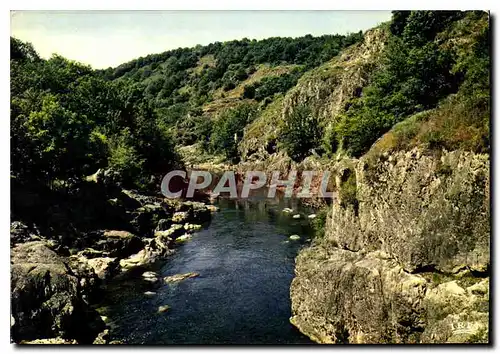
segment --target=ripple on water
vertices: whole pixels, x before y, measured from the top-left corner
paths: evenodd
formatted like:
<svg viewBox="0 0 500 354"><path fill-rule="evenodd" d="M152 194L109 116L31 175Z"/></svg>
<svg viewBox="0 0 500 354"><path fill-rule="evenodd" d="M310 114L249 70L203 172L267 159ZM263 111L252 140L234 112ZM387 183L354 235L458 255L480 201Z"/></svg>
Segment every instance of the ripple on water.
<svg viewBox="0 0 500 354"><path fill-rule="evenodd" d="M112 322L112 339L120 339L127 343L143 344L245 344L312 343L289 323L290 311L289 286L294 274L294 258L304 239L310 238L311 230L306 219L295 219L281 212L285 204L272 204L267 201L248 202L242 206L230 201L220 201L221 211L215 214L210 226L194 235L190 241L180 247L157 271L161 277L182 273L195 272L200 276L169 284L146 284L137 277L111 285L104 304L106 314ZM287 243L283 242L292 234L302 235L301 240ZM159 306L171 306L165 313L158 313ZM294 204L293 209L299 213L298 207ZM149 291L157 294L144 295Z"/></svg>

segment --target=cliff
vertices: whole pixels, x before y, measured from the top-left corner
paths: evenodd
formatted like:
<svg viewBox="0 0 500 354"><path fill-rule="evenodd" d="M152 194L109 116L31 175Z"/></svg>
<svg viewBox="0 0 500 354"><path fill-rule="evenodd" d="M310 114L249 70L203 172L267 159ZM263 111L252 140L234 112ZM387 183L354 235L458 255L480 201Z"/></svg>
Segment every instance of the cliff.
<svg viewBox="0 0 500 354"><path fill-rule="evenodd" d="M380 63L379 57L381 53L388 35L386 27L380 27L367 31L364 35L363 40L344 50L341 54L322 65L307 72L300 78L296 86L291 89L283 96L275 98L273 102L263 109L255 121L246 127L244 137L240 144L239 149L244 160L253 161L259 161L276 158L272 155L277 151L276 144L279 140L279 127L280 123L287 121L296 107L305 105L311 109L311 113L316 116L324 127L336 122L338 115L342 113L350 100L360 95L362 89L369 81L370 77Z"/></svg>
<svg viewBox="0 0 500 354"><path fill-rule="evenodd" d="M340 197L331 209L327 220L325 237L297 256L296 276L291 285L292 323L314 340L321 343L438 343L488 342L488 332L490 204L489 187L489 155L459 151L427 154L423 149L415 148L409 151L381 155L375 160L369 156L336 164L336 182Z"/></svg>

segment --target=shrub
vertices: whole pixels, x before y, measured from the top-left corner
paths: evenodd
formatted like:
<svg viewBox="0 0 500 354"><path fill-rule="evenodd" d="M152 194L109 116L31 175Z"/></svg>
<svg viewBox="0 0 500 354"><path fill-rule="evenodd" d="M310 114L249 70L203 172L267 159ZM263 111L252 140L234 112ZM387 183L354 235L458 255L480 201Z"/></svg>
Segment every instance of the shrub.
<svg viewBox="0 0 500 354"><path fill-rule="evenodd" d="M346 208L350 205L352 206L357 216L359 206L358 201L356 196L357 194L357 189L356 176L355 171L350 169L346 169L341 179L341 184L339 190L339 195L342 207Z"/></svg>
<svg viewBox="0 0 500 354"><path fill-rule="evenodd" d="M324 238L325 234L325 229L326 223L331 206L324 206L319 210L318 210L316 214L316 218L314 218L312 222L312 226L314 230L316 239L320 239Z"/></svg>
<svg viewBox="0 0 500 354"><path fill-rule="evenodd" d="M108 166L119 174L122 183L127 186L134 185L143 171L142 170L144 160L140 159L134 147L130 145L131 138L129 130L125 129L122 134L113 138L110 143L109 148Z"/></svg>
<svg viewBox="0 0 500 354"><path fill-rule="evenodd" d="M313 116L309 107L307 106L297 106L290 115L287 120L283 122L280 131L280 135L278 139L281 148L295 161L300 161L311 154L311 150L320 144L321 134L322 132L317 118Z"/></svg>
<svg viewBox="0 0 500 354"><path fill-rule="evenodd" d="M254 104L250 104L244 103L235 108L227 109L220 114L215 123L210 138L210 144L209 144L211 152L223 154L226 159L232 162L236 162L239 160L238 145L243 136L243 131L245 126L253 121L256 115L256 108Z"/></svg>

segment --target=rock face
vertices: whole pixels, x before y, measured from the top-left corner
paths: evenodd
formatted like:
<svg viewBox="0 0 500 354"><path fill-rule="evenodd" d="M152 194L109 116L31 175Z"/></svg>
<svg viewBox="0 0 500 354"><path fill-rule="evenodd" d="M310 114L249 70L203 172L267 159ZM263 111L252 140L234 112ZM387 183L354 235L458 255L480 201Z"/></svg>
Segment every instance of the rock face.
<svg viewBox="0 0 500 354"><path fill-rule="evenodd" d="M282 100L277 100L267 107L265 112L245 129L245 134L239 148L244 160L255 161L268 160L268 164L275 166L274 158L281 160L284 156L279 156L282 152L276 153L275 149L276 141L279 140L278 122L288 120L297 107L304 105L310 108L313 115L318 118L325 127L337 121L339 113L343 112L350 100L360 95L362 87L366 85L376 68L375 63L379 62L378 58L382 52L387 35L386 30L382 28L376 28L366 32L363 41L348 48L338 56L320 66L309 71L300 78L296 86L288 91Z"/></svg>
<svg viewBox="0 0 500 354"><path fill-rule="evenodd" d="M415 148L407 152L399 152L390 156L364 157L358 160L338 164L336 183L340 198L332 207L325 229L325 239L317 240L311 248L302 250L296 260L296 276L291 285L292 323L314 340L321 343L437 343L488 342L490 202L489 187L489 157L460 151L448 152L430 156ZM355 176L354 193L343 192L349 176Z"/></svg>
<svg viewBox="0 0 500 354"><path fill-rule="evenodd" d="M28 340L38 338L51 338L60 337L66 339L75 339L80 343L91 343L98 333L104 329L104 324L95 311L91 310L84 299L82 288L84 282L74 273L66 262L42 242L36 241L18 245L11 250L11 303L12 315L15 321L12 330L13 341Z"/></svg>

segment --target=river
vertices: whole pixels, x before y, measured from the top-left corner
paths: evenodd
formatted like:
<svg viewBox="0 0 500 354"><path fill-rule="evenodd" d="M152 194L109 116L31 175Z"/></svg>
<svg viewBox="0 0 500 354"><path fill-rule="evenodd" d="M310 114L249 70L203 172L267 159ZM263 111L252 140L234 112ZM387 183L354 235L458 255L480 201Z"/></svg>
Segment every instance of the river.
<svg viewBox="0 0 500 354"><path fill-rule="evenodd" d="M173 284L152 284L143 280L140 273L130 275L127 279L118 278L109 285L103 303L106 315L111 322L111 339L120 340L128 344L307 344L312 342L290 324L291 308L289 293L290 284L294 276L294 259L301 246L307 243L312 231L307 217L312 211L299 206L297 200L287 199L267 199L255 197L247 200L221 200L215 204L221 209L214 215L211 223L178 248L174 254L152 269L162 277L179 273L196 272L201 275ZM166 313L158 313L158 306L167 305L171 307ZM291 234L300 234L301 240L289 240ZM294 208L293 214L287 214L282 211L286 207ZM294 219L291 215L301 213L301 219ZM156 294L146 295L147 290Z"/></svg>

